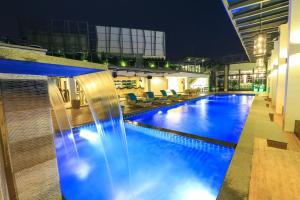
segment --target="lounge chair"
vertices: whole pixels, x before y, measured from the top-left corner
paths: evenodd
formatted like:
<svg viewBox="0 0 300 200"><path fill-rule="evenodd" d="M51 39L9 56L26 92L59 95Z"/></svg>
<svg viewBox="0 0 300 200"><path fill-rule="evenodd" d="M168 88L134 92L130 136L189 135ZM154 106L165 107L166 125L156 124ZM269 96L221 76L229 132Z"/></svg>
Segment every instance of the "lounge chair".
<svg viewBox="0 0 300 200"><path fill-rule="evenodd" d="M164 97L160 97L159 99L159 97L155 97L154 93L152 92L146 92L144 93L146 98L146 99L154 103L155 104L165 104L169 102L168 98Z"/></svg>
<svg viewBox="0 0 300 200"><path fill-rule="evenodd" d="M151 101L147 100L138 100L135 94L133 93L128 93L126 96L126 100L128 104L128 105L132 106L141 107L147 107L151 106L152 102L151 104Z"/></svg>
<svg viewBox="0 0 300 200"><path fill-rule="evenodd" d="M188 97L188 95L184 95L178 94L177 93L173 88L171 91L174 97L176 97L182 99L187 99Z"/></svg>
<svg viewBox="0 0 300 200"><path fill-rule="evenodd" d="M172 96L167 95L167 92L164 90L160 90L161 93L163 97L168 99L172 101L177 101L182 100L180 98L172 95Z"/></svg>

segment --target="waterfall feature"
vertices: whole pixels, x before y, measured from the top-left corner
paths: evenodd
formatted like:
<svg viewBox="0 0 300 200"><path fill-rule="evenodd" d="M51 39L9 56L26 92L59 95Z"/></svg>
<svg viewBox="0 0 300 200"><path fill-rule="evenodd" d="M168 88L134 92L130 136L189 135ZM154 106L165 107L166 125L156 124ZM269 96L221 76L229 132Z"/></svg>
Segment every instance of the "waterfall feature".
<svg viewBox="0 0 300 200"><path fill-rule="evenodd" d="M100 138L100 142L105 164L111 187L111 191L102 191L110 193L111 199L120 199L125 200L131 198L130 189L130 171L128 163L128 153L126 136L124 124L120 106L113 80L111 76L110 72L100 72L96 73L83 75L76 77L77 82L78 81L84 92Z"/></svg>
<svg viewBox="0 0 300 200"><path fill-rule="evenodd" d="M68 117L64 103L60 92L54 80L50 78L48 80L48 88L51 105L55 115L56 120L59 130L59 135L61 139L60 141L61 143L64 147L66 154L69 158L76 159L78 158L78 154L76 145L73 133L72 128L69 117Z"/></svg>

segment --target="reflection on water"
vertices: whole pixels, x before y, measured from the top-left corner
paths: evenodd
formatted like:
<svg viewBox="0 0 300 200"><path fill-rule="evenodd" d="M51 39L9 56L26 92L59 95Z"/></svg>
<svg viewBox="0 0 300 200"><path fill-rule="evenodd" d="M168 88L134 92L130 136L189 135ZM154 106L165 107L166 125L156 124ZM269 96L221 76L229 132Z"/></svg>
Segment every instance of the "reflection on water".
<svg viewBox="0 0 300 200"><path fill-rule="evenodd" d="M210 144L199 141L196 146L193 139L189 139L179 136L172 138L167 137L168 133L162 135L162 132L132 125L126 124L126 130L128 143L129 161L131 169L131 178L132 188L131 195L132 199L141 200L156 200L209 199L216 199L217 195L222 183L233 154L233 149ZM75 134L75 138L81 160L80 165L66 162L63 149L57 147L57 152L62 190L67 198L73 200L80 200L84 199L93 200L105 199L122 200L128 199L128 191L123 187L115 187L115 194L113 198L104 192L109 189L106 180L105 164L103 161L103 153L99 150L96 137L97 133L96 127L81 127ZM74 171L74 165L81 168ZM113 164L118 166L118 162Z"/></svg>
<svg viewBox="0 0 300 200"><path fill-rule="evenodd" d="M156 111L151 111L129 118L130 120L154 126L173 130L197 135L233 143L237 143L247 117L253 98L253 96L247 95L227 95L213 95L199 99L200 100L191 101L183 105L164 108L161 109L162 112Z"/></svg>

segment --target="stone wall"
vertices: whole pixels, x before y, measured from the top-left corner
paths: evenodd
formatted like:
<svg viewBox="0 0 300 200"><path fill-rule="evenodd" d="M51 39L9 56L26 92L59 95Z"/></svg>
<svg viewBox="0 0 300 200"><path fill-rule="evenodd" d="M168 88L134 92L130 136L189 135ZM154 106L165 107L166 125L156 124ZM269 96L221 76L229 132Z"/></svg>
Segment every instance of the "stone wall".
<svg viewBox="0 0 300 200"><path fill-rule="evenodd" d="M6 131L4 139L7 144L7 148L11 162L12 175L11 177L16 193L17 198L21 200L52 200L56 200L61 198L55 149L52 131L52 127L50 113L50 104L48 94L48 86L46 77L28 76L0 75L0 85L2 104L4 116L4 124Z"/></svg>

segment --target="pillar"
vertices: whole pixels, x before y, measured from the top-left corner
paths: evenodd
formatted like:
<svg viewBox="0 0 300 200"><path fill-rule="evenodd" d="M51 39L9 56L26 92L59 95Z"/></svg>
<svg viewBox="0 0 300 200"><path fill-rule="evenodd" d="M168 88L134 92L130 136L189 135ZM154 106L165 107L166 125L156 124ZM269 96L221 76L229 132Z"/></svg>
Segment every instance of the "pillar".
<svg viewBox="0 0 300 200"><path fill-rule="evenodd" d="M278 71L277 84L276 103L276 113L281 114L282 114L283 110L284 100L285 92L286 72L287 65L286 61L287 57L287 53L288 35L288 24L284 24L279 27L280 32L279 43L278 63L279 64Z"/></svg>
<svg viewBox="0 0 300 200"><path fill-rule="evenodd" d="M270 98L270 95L272 91L272 80L271 82L272 78L270 73L267 77L267 88L266 86L267 90L268 98Z"/></svg>
<svg viewBox="0 0 300 200"><path fill-rule="evenodd" d="M288 26L289 35L288 58L286 80L286 87L284 107L284 130L287 131L294 132L295 121L300 119L300 78L300 11L299 13L300 7L300 0L290 0L289 3L289 28Z"/></svg>
<svg viewBox="0 0 300 200"><path fill-rule="evenodd" d="M9 199L15 200L42 199L56 200L61 198L54 141L52 130L47 78L38 76L28 76L0 74L0 89L1 93L0 104L0 117L1 129L0 133L1 153L5 164L4 168Z"/></svg>
<svg viewBox="0 0 300 200"><path fill-rule="evenodd" d="M228 81L229 69L229 65L225 65L224 74L224 91L227 92L228 90Z"/></svg>
<svg viewBox="0 0 300 200"><path fill-rule="evenodd" d="M3 147L1 141L0 144L0 200L7 200L9 199L8 190L6 182L7 182L6 180L5 169L5 165L3 155ZM2 140L1 134L0 137Z"/></svg>
<svg viewBox="0 0 300 200"><path fill-rule="evenodd" d="M277 88L277 84L278 70L276 69L275 68L272 72L272 85L271 83L272 87L272 91L271 89L272 93L271 95L272 101L272 105L275 106L276 106L276 98Z"/></svg>
<svg viewBox="0 0 300 200"><path fill-rule="evenodd" d="M73 78L68 78L69 85L70 91L70 98L71 102L72 100L76 100L77 99L76 88L76 80Z"/></svg>
<svg viewBox="0 0 300 200"><path fill-rule="evenodd" d="M273 85L272 86L273 82L273 75L272 77L273 69L273 55L274 49L273 51L272 49L270 58L268 62L268 67L267 71L269 71L270 72L268 76L269 86L268 94L268 98L272 99Z"/></svg>
<svg viewBox="0 0 300 200"><path fill-rule="evenodd" d="M185 89L190 89L190 85L189 82L190 78L186 77L188 78L185 78Z"/></svg>
<svg viewBox="0 0 300 200"><path fill-rule="evenodd" d="M80 101L77 97L76 88L76 80L73 78L68 78L69 87L69 91L71 106L74 108L78 108L76 109L80 108Z"/></svg>
<svg viewBox="0 0 300 200"><path fill-rule="evenodd" d="M238 87L240 91L241 79L241 70L238 70Z"/></svg>
<svg viewBox="0 0 300 200"><path fill-rule="evenodd" d="M279 52L279 41L275 41L274 43L273 60L273 64L272 81L272 105L276 107L277 96L278 78L278 74Z"/></svg>
<svg viewBox="0 0 300 200"><path fill-rule="evenodd" d="M149 77L146 78L146 82L147 90L145 91L151 91L151 82L152 76L151 78Z"/></svg>

